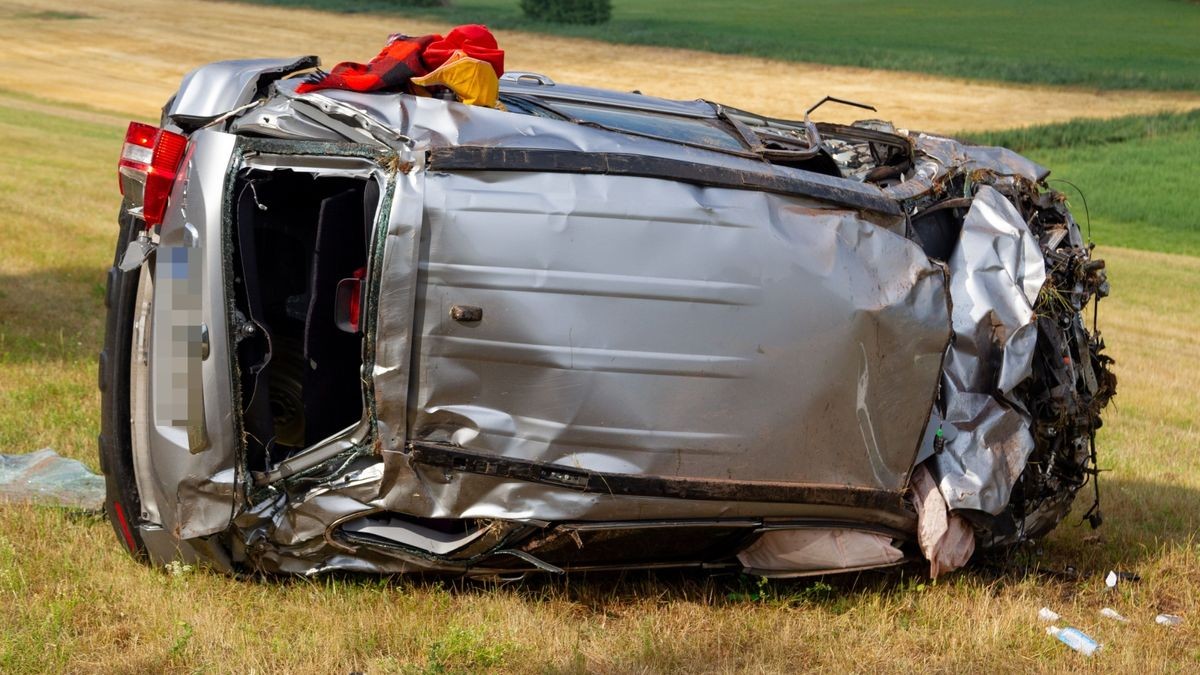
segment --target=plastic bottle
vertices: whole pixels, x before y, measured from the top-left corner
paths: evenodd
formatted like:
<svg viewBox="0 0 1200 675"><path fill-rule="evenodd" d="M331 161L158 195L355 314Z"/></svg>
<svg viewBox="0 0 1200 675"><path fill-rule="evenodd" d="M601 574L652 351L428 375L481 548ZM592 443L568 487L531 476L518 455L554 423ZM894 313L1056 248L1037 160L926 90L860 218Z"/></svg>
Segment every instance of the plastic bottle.
<svg viewBox="0 0 1200 675"><path fill-rule="evenodd" d="M1099 615L1124 623L1128 623L1128 619L1111 608L1105 607L1099 611Z"/></svg>
<svg viewBox="0 0 1200 675"><path fill-rule="evenodd" d="M1096 641L1081 631L1072 627L1062 628L1055 626L1049 626L1046 628L1047 634L1052 635L1072 649L1089 657L1093 655L1100 647Z"/></svg>

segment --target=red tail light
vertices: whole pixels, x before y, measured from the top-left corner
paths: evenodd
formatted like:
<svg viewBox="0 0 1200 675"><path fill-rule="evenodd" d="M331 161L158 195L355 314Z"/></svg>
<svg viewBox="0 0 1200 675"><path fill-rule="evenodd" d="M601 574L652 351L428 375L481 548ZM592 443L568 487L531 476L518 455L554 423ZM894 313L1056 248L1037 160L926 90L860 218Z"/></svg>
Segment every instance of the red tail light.
<svg viewBox="0 0 1200 675"><path fill-rule="evenodd" d="M358 333L361 329L361 309L363 281L366 273L366 267L355 270L351 278L342 279L337 285L335 299L335 323L341 330L351 333Z"/></svg>
<svg viewBox="0 0 1200 675"><path fill-rule="evenodd" d="M187 137L182 135L137 122L130 122L118 166L121 193L129 198L131 211L141 215L148 229L162 223L170 193L175 180L187 146Z"/></svg>

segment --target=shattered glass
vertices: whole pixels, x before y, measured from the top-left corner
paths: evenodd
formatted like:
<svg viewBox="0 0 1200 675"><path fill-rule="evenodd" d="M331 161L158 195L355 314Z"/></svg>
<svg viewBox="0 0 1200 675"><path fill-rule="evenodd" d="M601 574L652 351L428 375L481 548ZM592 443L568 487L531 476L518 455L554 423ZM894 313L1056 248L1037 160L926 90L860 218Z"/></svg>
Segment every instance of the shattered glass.
<svg viewBox="0 0 1200 675"><path fill-rule="evenodd" d="M0 501L61 506L92 511L102 510L105 497L105 487L104 478L91 472L84 464L76 460L61 457L53 449L45 448L27 454L0 454Z"/></svg>

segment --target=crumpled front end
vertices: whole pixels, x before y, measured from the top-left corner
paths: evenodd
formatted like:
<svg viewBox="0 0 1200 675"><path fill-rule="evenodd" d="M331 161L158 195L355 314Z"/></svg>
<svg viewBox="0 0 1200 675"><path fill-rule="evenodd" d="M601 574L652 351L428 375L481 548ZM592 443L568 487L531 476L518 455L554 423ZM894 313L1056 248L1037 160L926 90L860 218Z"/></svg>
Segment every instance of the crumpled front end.
<svg viewBox="0 0 1200 675"><path fill-rule="evenodd" d="M914 235L930 253L945 258L949 270L954 340L947 353L938 395L916 470L934 477L939 494L930 496L933 481L914 482L914 499L934 506L921 514L921 545L935 573L964 564L975 544L985 547L1007 545L1044 535L1066 516L1076 492L1097 474L1095 434L1101 423L1100 412L1115 393L1115 381L1095 323L1095 304L1109 292L1103 261L1092 259L1092 248L1067 208L1065 196L1046 186L1047 170L1006 149L970 146L946 138L912 135L916 176L887 190L911 208ZM1096 527L1100 520L1098 496L1087 516ZM1090 304L1094 315L1091 333L1087 329L1085 312Z"/></svg>

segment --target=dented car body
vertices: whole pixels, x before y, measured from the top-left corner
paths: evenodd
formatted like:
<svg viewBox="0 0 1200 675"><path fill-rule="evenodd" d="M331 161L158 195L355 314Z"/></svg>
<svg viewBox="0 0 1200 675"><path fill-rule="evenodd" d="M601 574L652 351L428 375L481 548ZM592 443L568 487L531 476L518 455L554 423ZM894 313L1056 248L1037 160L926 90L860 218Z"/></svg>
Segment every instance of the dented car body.
<svg viewBox="0 0 1200 675"><path fill-rule="evenodd" d="M109 281L109 326L100 368L104 413L101 447L113 526L130 551L157 563L181 557L231 571L313 573L328 570L494 574L688 566L786 576L878 567L926 556L935 573L961 565L974 549L1013 544L1051 530L1095 471L1094 434L1115 384L1085 310L1108 291L1103 272L1045 169L1005 149L977 147L872 121L846 125L777 120L703 101L683 102L555 84L543 76L519 73L501 77L502 111L412 95L327 91L297 95L295 75L316 64L306 59L218 62L191 73L147 137L126 139L122 236ZM183 138L161 197L150 196L162 139Z"/></svg>

